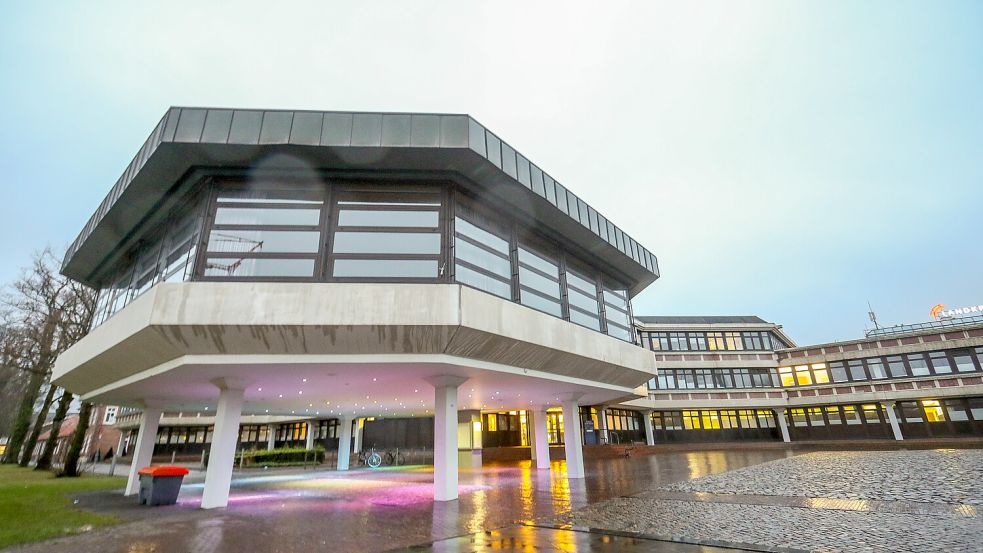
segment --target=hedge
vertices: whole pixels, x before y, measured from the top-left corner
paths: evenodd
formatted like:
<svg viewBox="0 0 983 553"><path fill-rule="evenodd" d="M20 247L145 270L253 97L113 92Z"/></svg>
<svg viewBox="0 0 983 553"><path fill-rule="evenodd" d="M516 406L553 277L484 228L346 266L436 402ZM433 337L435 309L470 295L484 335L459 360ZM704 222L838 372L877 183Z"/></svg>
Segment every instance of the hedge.
<svg viewBox="0 0 983 553"><path fill-rule="evenodd" d="M243 453L246 465L268 465L311 462L318 463L323 463L325 458L325 449L320 446L315 446L314 450L307 450L301 447L278 448L271 450L250 450Z"/></svg>

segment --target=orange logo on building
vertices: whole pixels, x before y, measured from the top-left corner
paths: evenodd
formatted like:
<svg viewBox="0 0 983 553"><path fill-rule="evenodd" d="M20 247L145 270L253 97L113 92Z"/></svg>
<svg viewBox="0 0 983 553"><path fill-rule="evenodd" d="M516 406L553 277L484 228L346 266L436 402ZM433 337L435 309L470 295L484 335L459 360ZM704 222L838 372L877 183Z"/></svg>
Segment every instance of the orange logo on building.
<svg viewBox="0 0 983 553"><path fill-rule="evenodd" d="M936 304L931 310L930 312L933 317L937 318L944 312L945 308L946 307L942 304Z"/></svg>

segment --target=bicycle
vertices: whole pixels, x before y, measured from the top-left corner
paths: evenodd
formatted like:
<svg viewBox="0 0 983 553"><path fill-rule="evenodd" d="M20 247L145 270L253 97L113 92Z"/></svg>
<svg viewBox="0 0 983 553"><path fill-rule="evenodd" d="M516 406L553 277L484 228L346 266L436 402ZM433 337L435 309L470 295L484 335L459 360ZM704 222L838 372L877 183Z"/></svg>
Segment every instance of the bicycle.
<svg viewBox="0 0 983 553"><path fill-rule="evenodd" d="M379 454L373 446L372 448L367 451L360 452L358 458L359 462L371 468L377 468L381 466L383 460L382 455Z"/></svg>
<svg viewBox="0 0 983 553"><path fill-rule="evenodd" d="M378 468L384 464L393 466L406 465L405 456L396 448L387 450L380 453L374 446L366 451L360 452L358 458L359 462L371 468Z"/></svg>
<svg viewBox="0 0 983 553"><path fill-rule="evenodd" d="M399 448L397 448L390 450L386 451L385 456L385 461L387 465L405 465L406 463L404 455L400 453Z"/></svg>

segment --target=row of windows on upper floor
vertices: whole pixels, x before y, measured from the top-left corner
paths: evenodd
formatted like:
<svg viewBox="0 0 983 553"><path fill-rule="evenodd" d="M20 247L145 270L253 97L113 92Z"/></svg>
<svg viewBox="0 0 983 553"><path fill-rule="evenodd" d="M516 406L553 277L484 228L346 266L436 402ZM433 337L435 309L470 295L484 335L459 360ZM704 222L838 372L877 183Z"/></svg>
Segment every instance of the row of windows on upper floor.
<svg viewBox="0 0 983 553"><path fill-rule="evenodd" d="M952 374L983 371L983 347L972 349L955 349L839 361L823 363L781 366L777 369L782 386L803 386L817 384L855 382Z"/></svg>
<svg viewBox="0 0 983 553"><path fill-rule="evenodd" d="M223 184L210 188L209 197L192 201L190 209L164 224L139 245L111 283L100 292L94 325L102 322L158 282L200 280L387 282L458 282L627 341L633 341L630 305L626 287L589 263L509 217L493 212L446 186L404 186L398 191L366 185L303 185L264 187Z"/></svg>
<svg viewBox="0 0 983 553"><path fill-rule="evenodd" d="M652 413L653 425L656 430L705 430L775 428L776 416L773 411L760 409L730 410L700 409L702 410L656 411ZM791 408L786 410L786 419L791 427L834 427L842 425L887 425L889 421L885 406L879 403L831 405L803 408ZM930 423L976 421L983 421L983 397L931 399L896 402L895 410L901 423Z"/></svg>
<svg viewBox="0 0 983 553"><path fill-rule="evenodd" d="M785 343L771 332L763 331L731 331L709 332L701 331L671 332L638 331L641 346L657 351L671 351L675 352L686 351L771 351L788 347Z"/></svg>
<svg viewBox="0 0 983 553"><path fill-rule="evenodd" d="M649 381L649 389L656 390L691 389L730 389L809 386L819 384L840 383L931 376L983 371L983 347L974 349L957 349L890 356L770 368L660 369L657 377Z"/></svg>

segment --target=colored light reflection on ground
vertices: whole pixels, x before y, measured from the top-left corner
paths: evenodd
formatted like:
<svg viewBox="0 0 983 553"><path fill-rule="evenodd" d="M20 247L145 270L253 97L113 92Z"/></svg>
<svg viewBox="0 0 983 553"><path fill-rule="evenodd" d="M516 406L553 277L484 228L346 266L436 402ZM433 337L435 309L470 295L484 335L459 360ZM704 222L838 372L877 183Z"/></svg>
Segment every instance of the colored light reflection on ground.
<svg viewBox="0 0 983 553"><path fill-rule="evenodd" d="M319 506L330 509L362 509L367 505L402 506L433 503L432 467L420 466L405 466L371 470L337 471L322 471L288 474L254 475L237 476L233 480L229 498L229 506L244 506L282 502L281 508L287 508L288 500L309 499L302 508L309 509ZM199 506L204 483L190 483L182 487L178 505ZM488 485L461 483L458 488L460 495L471 494L489 489Z"/></svg>

